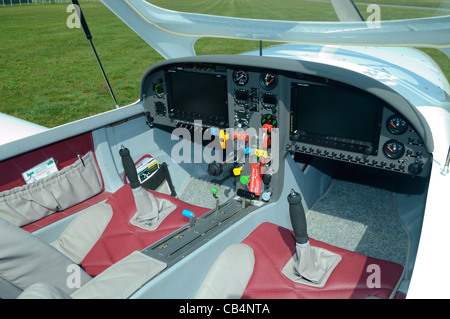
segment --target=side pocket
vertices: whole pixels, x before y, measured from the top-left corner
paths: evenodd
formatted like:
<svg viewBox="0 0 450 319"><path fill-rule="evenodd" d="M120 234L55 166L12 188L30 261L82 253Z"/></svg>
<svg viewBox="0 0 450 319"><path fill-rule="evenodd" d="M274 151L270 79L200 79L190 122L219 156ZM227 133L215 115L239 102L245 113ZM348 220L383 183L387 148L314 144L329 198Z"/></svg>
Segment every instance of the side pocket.
<svg viewBox="0 0 450 319"><path fill-rule="evenodd" d="M74 164L64 168L58 172L46 177L31 184L24 185L4 192L0 192L0 217L5 219L18 226L22 226L33 222L58 211L61 211L86 200L99 193L103 190L102 182L100 174L96 165L93 153L90 150L81 160L77 160Z"/></svg>

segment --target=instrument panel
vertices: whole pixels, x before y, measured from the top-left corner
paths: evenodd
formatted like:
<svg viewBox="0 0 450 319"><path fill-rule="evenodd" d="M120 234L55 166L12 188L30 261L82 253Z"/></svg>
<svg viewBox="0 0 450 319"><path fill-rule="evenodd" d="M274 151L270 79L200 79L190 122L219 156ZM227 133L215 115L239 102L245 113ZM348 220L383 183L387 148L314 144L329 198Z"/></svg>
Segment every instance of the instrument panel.
<svg viewBox="0 0 450 319"><path fill-rule="evenodd" d="M431 157L418 133L404 115L392 105L381 98L351 84L328 77L324 74L312 74L293 69L279 68L256 62L249 65L243 64L196 61L202 58L198 57L192 62L179 61L172 63L168 62L149 71L141 84L141 93L145 103L145 108L151 123L168 127L181 127L192 128L199 125L204 129L243 130L244 132L250 128L266 131L279 130L278 140L270 143L279 143L279 152L301 153L416 176L428 176L431 168Z"/></svg>

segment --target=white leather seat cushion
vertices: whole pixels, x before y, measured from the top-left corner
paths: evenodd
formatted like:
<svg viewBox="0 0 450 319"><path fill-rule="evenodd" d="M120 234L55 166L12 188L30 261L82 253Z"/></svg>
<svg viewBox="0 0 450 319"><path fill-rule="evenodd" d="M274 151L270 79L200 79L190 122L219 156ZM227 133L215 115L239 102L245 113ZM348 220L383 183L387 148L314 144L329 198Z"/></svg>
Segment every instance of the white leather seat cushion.
<svg viewBox="0 0 450 319"><path fill-rule="evenodd" d="M222 253L216 260L209 271L196 294L194 298L201 299L232 299L241 298L253 272L255 261L253 249L247 245L243 244L234 244L225 249Z"/></svg>

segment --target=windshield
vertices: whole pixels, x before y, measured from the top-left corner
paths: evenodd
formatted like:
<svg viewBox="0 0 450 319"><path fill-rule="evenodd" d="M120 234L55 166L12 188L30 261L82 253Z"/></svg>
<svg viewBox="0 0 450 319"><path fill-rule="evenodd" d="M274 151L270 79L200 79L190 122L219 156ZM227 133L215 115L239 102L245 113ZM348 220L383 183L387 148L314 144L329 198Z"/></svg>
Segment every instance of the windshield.
<svg viewBox="0 0 450 319"><path fill-rule="evenodd" d="M338 21L338 18L330 0L236 0L232 1L222 0L146 0L149 2L163 8L179 11L236 17L276 20L303 21ZM364 20L379 18L383 21L441 16L450 15L450 0L373 0L371 1L354 1L356 6Z"/></svg>
<svg viewBox="0 0 450 319"><path fill-rule="evenodd" d="M339 21L338 16L330 0L207 0L147 0L148 2L163 8L177 11L245 18L272 20L305 21L323 21L328 22ZM373 0L365 2L353 1L363 19L369 23L386 21L433 17L450 15L450 0ZM235 54L258 49L259 43L254 41L201 38L194 44L197 55L208 54L218 54L222 53ZM448 79L450 79L450 66L447 55L440 50L420 47L420 49L431 57L441 68ZM276 44L268 41L261 44L265 47Z"/></svg>

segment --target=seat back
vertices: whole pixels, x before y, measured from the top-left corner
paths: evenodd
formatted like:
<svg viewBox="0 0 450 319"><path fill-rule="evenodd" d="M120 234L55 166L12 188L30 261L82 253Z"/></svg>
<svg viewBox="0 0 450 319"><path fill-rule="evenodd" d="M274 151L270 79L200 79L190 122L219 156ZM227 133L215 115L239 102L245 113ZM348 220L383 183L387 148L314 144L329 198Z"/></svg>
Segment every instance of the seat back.
<svg viewBox="0 0 450 319"><path fill-rule="evenodd" d="M5 220L0 218L0 276L4 281L21 290L25 289L31 285L39 282L43 282L56 287L69 294L76 290L91 279L80 267L53 247L39 239L33 235L13 224ZM8 291L1 291L2 294L8 295ZM5 283L2 287L8 287ZM70 280L75 278L75 282Z"/></svg>

